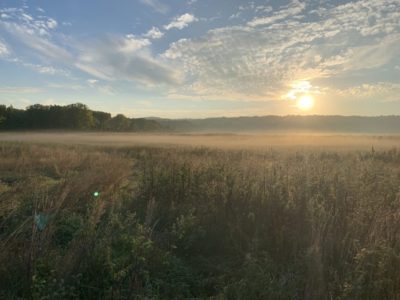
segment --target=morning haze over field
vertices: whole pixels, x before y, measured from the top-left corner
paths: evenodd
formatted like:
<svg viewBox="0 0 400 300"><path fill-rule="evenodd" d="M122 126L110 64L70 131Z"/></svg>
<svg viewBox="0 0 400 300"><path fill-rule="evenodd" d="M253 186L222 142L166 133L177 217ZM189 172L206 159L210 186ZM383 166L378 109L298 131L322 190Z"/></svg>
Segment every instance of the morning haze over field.
<svg viewBox="0 0 400 300"><path fill-rule="evenodd" d="M227 116L310 114L337 115L391 115L400 113L400 6L398 0L320 1L296 1L184 0L163 1L159 0L83 1L19 1L1 0L0 8L0 103L20 108L35 104L68 104L80 102L88 105L91 109L123 114L130 117L197 118Z"/></svg>
<svg viewBox="0 0 400 300"><path fill-rule="evenodd" d="M76 0L54 1L0 0L0 299L69 300L176 300L185 299L236 300L400 300L400 0L308 1L290 0Z"/></svg>

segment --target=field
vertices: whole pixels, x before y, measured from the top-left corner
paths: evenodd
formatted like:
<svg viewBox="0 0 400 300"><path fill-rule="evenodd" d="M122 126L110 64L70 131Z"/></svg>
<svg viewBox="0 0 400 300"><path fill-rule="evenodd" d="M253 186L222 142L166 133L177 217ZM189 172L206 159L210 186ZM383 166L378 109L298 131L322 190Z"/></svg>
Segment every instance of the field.
<svg viewBox="0 0 400 300"><path fill-rule="evenodd" d="M395 136L241 135L167 135L40 133L1 133L0 138L0 267L0 299L400 299L400 138Z"/></svg>
<svg viewBox="0 0 400 300"><path fill-rule="evenodd" d="M391 136L373 135L326 134L305 133L291 134L278 133L274 134L163 134L128 133L70 132L62 132L49 131L47 132L0 132L0 142L4 141L25 142L48 144L66 144L117 147L145 146L152 147L192 147L206 147L231 150L238 149L264 150L272 147L276 149L292 149L296 150L303 149L335 150L339 151L346 150L371 150L372 146L375 149L388 149L396 147L400 147L400 136L396 135Z"/></svg>

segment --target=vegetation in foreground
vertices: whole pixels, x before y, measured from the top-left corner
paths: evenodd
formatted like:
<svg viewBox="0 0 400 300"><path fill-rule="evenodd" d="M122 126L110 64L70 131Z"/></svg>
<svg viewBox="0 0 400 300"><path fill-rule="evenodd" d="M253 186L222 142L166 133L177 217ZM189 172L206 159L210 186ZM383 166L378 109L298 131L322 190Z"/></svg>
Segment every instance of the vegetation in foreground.
<svg viewBox="0 0 400 300"><path fill-rule="evenodd" d="M0 279L2 285L0 298L9 299L294 299L400 299L400 150L329 152L320 150L256 151L227 151L206 149L104 148L44 146L2 143L0 147Z"/></svg>

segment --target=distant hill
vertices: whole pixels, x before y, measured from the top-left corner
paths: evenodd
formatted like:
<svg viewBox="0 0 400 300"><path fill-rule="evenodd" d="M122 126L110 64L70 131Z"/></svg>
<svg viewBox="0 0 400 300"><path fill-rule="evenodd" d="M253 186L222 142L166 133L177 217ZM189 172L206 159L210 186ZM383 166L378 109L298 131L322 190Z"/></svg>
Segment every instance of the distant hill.
<svg viewBox="0 0 400 300"><path fill-rule="evenodd" d="M227 117L199 119L164 119L156 118L157 122L163 126L171 130L181 132L290 132L322 132L345 133L367 133L400 134L400 116L378 116L374 117L358 116L323 116L319 115L307 116L265 116L243 117Z"/></svg>

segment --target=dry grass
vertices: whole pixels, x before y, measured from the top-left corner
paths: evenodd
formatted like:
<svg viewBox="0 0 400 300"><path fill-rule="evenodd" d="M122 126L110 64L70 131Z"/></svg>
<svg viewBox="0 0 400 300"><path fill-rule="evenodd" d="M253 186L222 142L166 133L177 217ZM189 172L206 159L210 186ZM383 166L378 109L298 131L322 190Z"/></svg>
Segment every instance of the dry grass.
<svg viewBox="0 0 400 300"><path fill-rule="evenodd" d="M84 133L62 132L21 132L7 133L0 133L0 141L6 141L23 142L86 145L93 145L117 147L147 146L156 147L209 147L223 149L254 149L281 148L288 148L297 149L301 148L341 150L371 150L371 146L377 150L395 147L400 147L400 136L381 136L325 134L327 135L315 134L222 134L165 134L121 133Z"/></svg>
<svg viewBox="0 0 400 300"><path fill-rule="evenodd" d="M293 137L291 146L283 146L290 140L276 137L274 147L242 149L236 140L235 149L205 148L211 141L223 143L219 136L204 137L208 143L198 142L204 147L160 147L128 146L130 142L115 143L118 136L100 141L107 146L48 145L24 143L0 143L0 280L7 288L0 292L1 298L68 299L181 299L187 298L232 299L400 299L400 151L388 146L398 138L365 138L341 137L341 142L349 141L348 148L335 149L340 145L326 137L309 137L306 147ZM196 137L175 137L184 145ZM43 216L46 224L42 229L35 216ZM372 150L371 141L384 141ZM316 144L325 139L329 140L322 147ZM92 194L96 191L101 192L98 198ZM71 141L78 142L75 135ZM154 136L147 136L149 142Z"/></svg>

